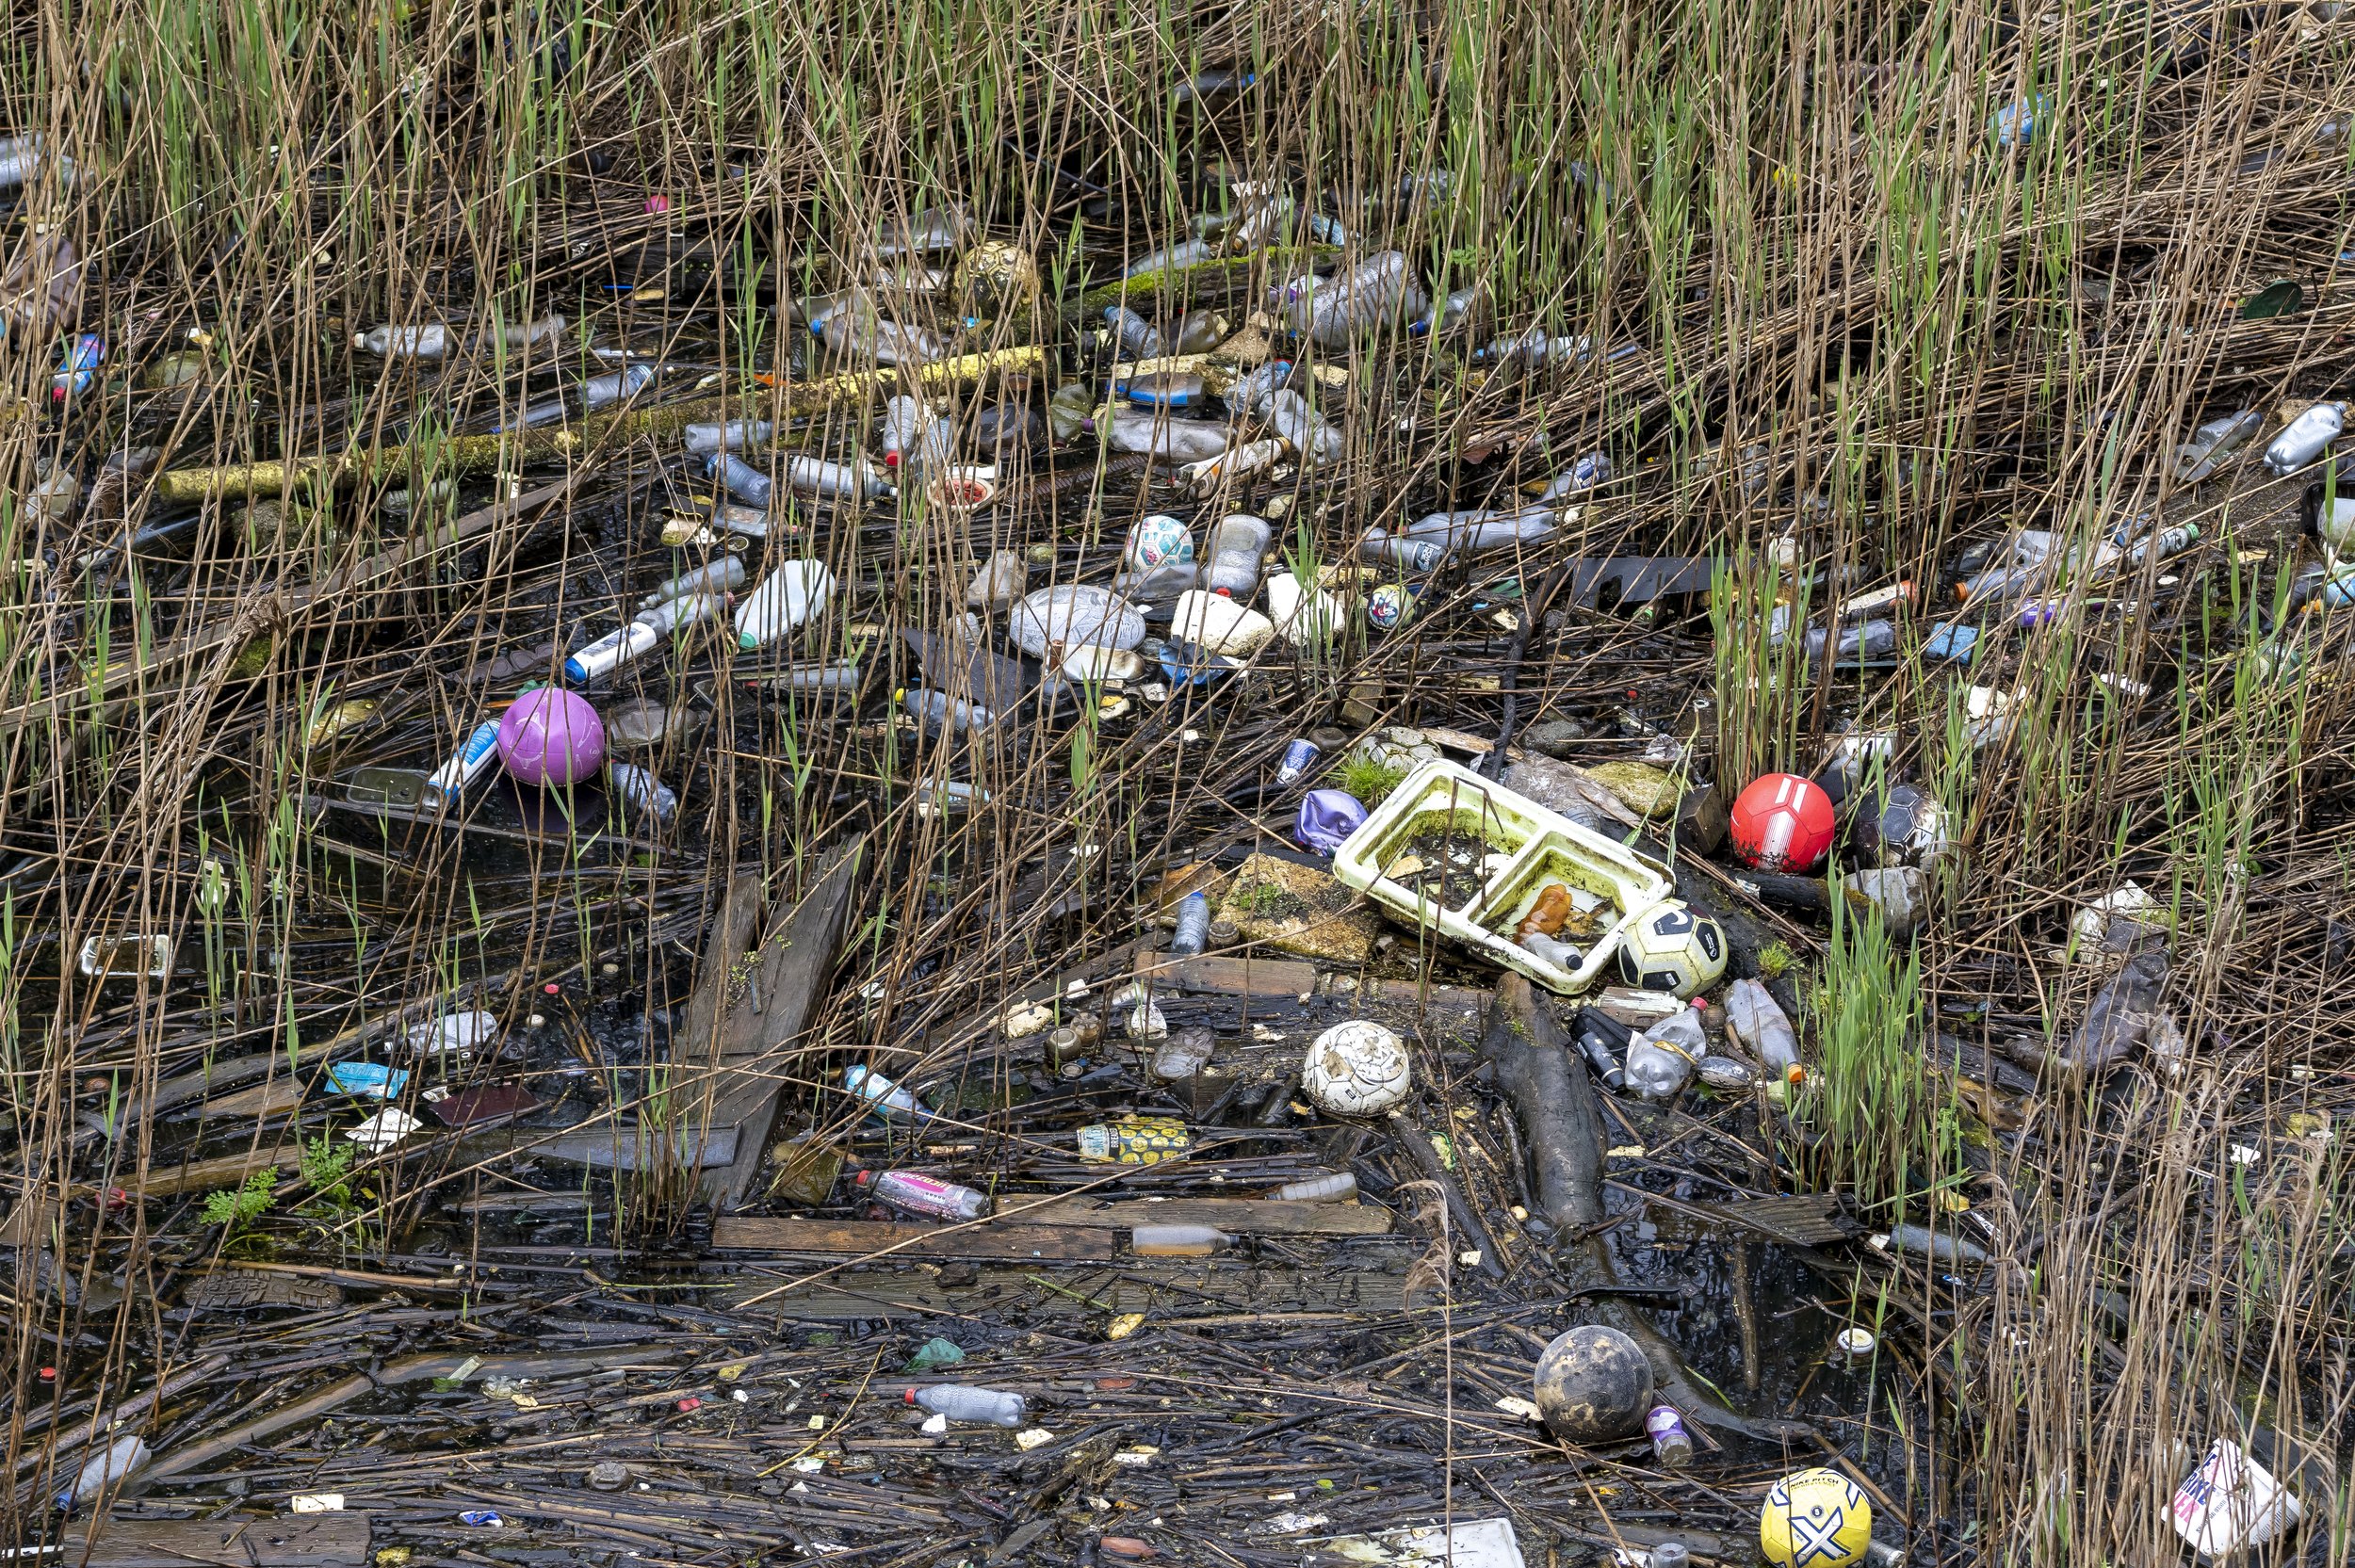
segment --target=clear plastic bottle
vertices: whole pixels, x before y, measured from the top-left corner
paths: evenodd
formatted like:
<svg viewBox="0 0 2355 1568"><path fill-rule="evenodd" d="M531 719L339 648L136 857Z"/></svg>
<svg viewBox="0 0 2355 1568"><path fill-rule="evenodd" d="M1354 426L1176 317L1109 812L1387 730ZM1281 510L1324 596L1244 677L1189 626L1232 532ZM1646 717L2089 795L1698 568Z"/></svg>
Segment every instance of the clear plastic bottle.
<svg viewBox="0 0 2355 1568"><path fill-rule="evenodd" d="M1232 1237L1210 1225L1140 1225L1131 1230L1131 1252L1138 1256L1210 1256L1225 1250L1232 1243Z"/></svg>
<svg viewBox="0 0 2355 1568"><path fill-rule="evenodd" d="M1297 392L1283 388L1274 393L1269 399L1265 419L1277 435L1288 443L1305 464L1314 467L1340 458L1345 444L1341 432L1331 426Z"/></svg>
<svg viewBox="0 0 2355 1568"><path fill-rule="evenodd" d="M991 1214L994 1204L989 1195L975 1188L912 1171L861 1172L853 1180L869 1195L896 1209L951 1221L974 1221Z"/></svg>
<svg viewBox="0 0 2355 1568"><path fill-rule="evenodd" d="M706 474L736 499L749 506L766 509L771 503L774 490L774 482L768 474L728 452L716 451L706 459Z"/></svg>
<svg viewBox="0 0 2355 1568"><path fill-rule="evenodd" d="M630 764L609 762L607 767L609 784L628 806L658 822L668 822L675 814L679 805L676 795L649 769Z"/></svg>
<svg viewBox="0 0 2355 1568"><path fill-rule="evenodd" d="M1279 360L1265 363L1246 372L1235 381L1226 394L1229 404L1264 420L1275 393L1294 386L1298 377L1293 362Z"/></svg>
<svg viewBox="0 0 2355 1568"><path fill-rule="evenodd" d="M943 357L944 351L937 340L922 328L885 317L869 293L859 289L813 325L825 347L837 357L854 362L870 361L878 365L919 364Z"/></svg>
<svg viewBox="0 0 2355 1568"><path fill-rule="evenodd" d="M931 419L931 412L921 398L914 395L903 393L891 396L886 402L881 439L883 461L888 466L896 468L901 465L907 448L915 445Z"/></svg>
<svg viewBox="0 0 2355 1568"><path fill-rule="evenodd" d="M747 572L740 557L728 556L706 565L673 576L643 596L638 604L641 610L650 610L668 601L698 593L727 593L741 586L746 579Z"/></svg>
<svg viewBox="0 0 2355 1568"><path fill-rule="evenodd" d="M2168 974L2168 961L2165 951L2154 949L2138 954L2095 994L2081 1026L2061 1053L2062 1057L2082 1072L2097 1073L2116 1064L2150 1035L2163 1010L2162 994Z"/></svg>
<svg viewBox="0 0 2355 1568"><path fill-rule="evenodd" d="M1407 256L1393 250L1371 257L1353 271L1310 288L1299 289L1284 312L1287 326L1324 348L1338 349L1369 336L1390 318L1408 323L1425 315L1428 298L1413 278Z"/></svg>
<svg viewBox="0 0 2355 1568"><path fill-rule="evenodd" d="M382 325L355 335L354 347L385 358L437 360L448 354L452 340L449 328L439 324L417 326Z"/></svg>
<svg viewBox="0 0 2355 1568"><path fill-rule="evenodd" d="M2191 440L2179 445L2177 478L2179 483L2197 483L2210 477L2263 428L2265 416L2258 411L2249 408L2199 426Z"/></svg>
<svg viewBox="0 0 2355 1568"><path fill-rule="evenodd" d="M1115 411L1112 418L1112 445L1117 450L1174 463L1196 462L1216 457L1226 450L1230 440L1227 426L1202 421L1175 419L1165 411L1126 408Z"/></svg>
<svg viewBox="0 0 2355 1568"><path fill-rule="evenodd" d="M916 1096L883 1075L863 1065L853 1065L844 1071L844 1086L851 1093L868 1106L871 1113L888 1120L926 1118L931 1113Z"/></svg>
<svg viewBox="0 0 2355 1568"><path fill-rule="evenodd" d="M771 421L739 421L688 425L682 433L685 451L690 456L706 456L723 451L739 451L769 443L775 428Z"/></svg>
<svg viewBox="0 0 2355 1568"><path fill-rule="evenodd" d="M1665 1102L1682 1091L1708 1045L1698 1014L1689 1007L1632 1038L1624 1068L1627 1084L1647 1100Z"/></svg>
<svg viewBox="0 0 2355 1568"><path fill-rule="evenodd" d="M1163 343L1160 331L1139 314L1123 304L1105 308L1104 316L1109 331L1122 357L1129 360L1151 359L1161 355Z"/></svg>
<svg viewBox="0 0 2355 1568"><path fill-rule="evenodd" d="M1795 1032L1788 1016L1765 986L1758 980L1745 978L1734 981L1725 998L1727 1026L1737 1041L1767 1065L1777 1077L1787 1077L1799 1064Z"/></svg>
<svg viewBox="0 0 2355 1568"><path fill-rule="evenodd" d="M2266 448L2264 459L2268 468L2279 477L2290 474L2311 462L2344 433L2347 403L2327 400L2308 409L2282 431Z"/></svg>
<svg viewBox="0 0 2355 1568"><path fill-rule="evenodd" d="M1347 1203L1356 1199L1359 1189L1354 1172L1342 1172L1287 1184L1275 1189L1270 1196L1275 1201L1311 1203Z"/></svg>
<svg viewBox="0 0 2355 1568"><path fill-rule="evenodd" d="M1651 1441L1656 1458L1668 1468L1681 1469L1689 1464L1694 1457L1695 1446L1676 1408L1664 1402L1653 1406L1646 1416L1646 1431Z"/></svg>
<svg viewBox="0 0 2355 1568"><path fill-rule="evenodd" d="M142 1437L125 1436L117 1438L104 1452L86 1460L72 1484L58 1493L55 1501L61 1511L69 1511L96 1497L107 1486L122 1479L147 1463L151 1451Z"/></svg>
<svg viewBox="0 0 2355 1568"><path fill-rule="evenodd" d="M1207 945L1210 915L1209 901L1205 892L1197 890L1186 894L1178 907L1176 933L1168 950L1172 956L1190 956L1201 953Z"/></svg>
<svg viewBox="0 0 2355 1568"><path fill-rule="evenodd" d="M1207 585L1210 591L1247 603L1257 592L1264 558L1273 538L1273 527L1265 521L1248 514L1231 514L1223 518L1210 535L1207 553L1210 558Z"/></svg>

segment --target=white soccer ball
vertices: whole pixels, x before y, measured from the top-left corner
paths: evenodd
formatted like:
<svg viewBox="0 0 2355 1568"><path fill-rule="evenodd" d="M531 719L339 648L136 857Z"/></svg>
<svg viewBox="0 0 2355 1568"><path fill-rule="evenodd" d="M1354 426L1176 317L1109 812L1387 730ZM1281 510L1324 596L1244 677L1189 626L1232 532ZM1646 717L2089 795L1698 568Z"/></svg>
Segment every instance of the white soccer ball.
<svg viewBox="0 0 2355 1568"><path fill-rule="evenodd" d="M1337 1025L1321 1034L1309 1048L1302 1071L1302 1088L1311 1103L1331 1115L1365 1118L1384 1113L1405 1100L1412 1075L1406 1048L1395 1031L1369 1020L1355 1020Z"/></svg>
<svg viewBox="0 0 2355 1568"><path fill-rule="evenodd" d="M1630 925L1622 938L1617 956L1622 978L1629 985L1675 994L1688 999L1723 978L1729 956L1729 940L1717 921L1673 898L1648 909Z"/></svg>

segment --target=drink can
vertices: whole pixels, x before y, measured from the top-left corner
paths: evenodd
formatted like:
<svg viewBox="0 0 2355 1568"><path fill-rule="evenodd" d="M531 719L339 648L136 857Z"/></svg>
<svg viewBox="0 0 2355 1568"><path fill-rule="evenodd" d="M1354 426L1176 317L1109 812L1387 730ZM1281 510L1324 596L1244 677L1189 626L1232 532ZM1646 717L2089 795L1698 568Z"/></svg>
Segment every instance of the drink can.
<svg viewBox="0 0 2355 1568"><path fill-rule="evenodd" d="M1289 785L1301 779L1315 763L1321 753L1321 749L1313 742L1306 738L1295 737L1289 742L1276 774L1276 781L1279 785Z"/></svg>

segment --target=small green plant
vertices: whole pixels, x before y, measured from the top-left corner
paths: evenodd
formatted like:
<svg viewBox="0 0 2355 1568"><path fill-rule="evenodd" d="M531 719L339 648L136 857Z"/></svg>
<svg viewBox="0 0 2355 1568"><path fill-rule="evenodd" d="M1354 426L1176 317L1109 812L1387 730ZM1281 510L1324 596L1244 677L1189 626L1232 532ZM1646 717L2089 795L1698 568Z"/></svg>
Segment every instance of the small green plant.
<svg viewBox="0 0 2355 1568"><path fill-rule="evenodd" d="M317 1202L340 1213L349 1209L354 1202L348 1178L357 1153L357 1145L348 1142L335 1142L322 1136L304 1144L300 1153L300 1172L302 1183L312 1190Z"/></svg>
<svg viewBox="0 0 2355 1568"><path fill-rule="evenodd" d="M1797 962L1796 956L1786 943L1775 941L1762 947L1757 955L1757 966L1762 978L1771 980L1779 978L1793 969Z"/></svg>
<svg viewBox="0 0 2355 1568"><path fill-rule="evenodd" d="M1376 805L1405 779L1406 769L1359 752L1352 752L1340 760L1329 776L1334 786L1355 797L1369 807Z"/></svg>
<svg viewBox="0 0 2355 1568"><path fill-rule="evenodd" d="M267 1211L273 1200L279 1172L272 1167L250 1173L239 1187L214 1191L206 1196L199 1212L203 1224L224 1228L225 1239L235 1237Z"/></svg>

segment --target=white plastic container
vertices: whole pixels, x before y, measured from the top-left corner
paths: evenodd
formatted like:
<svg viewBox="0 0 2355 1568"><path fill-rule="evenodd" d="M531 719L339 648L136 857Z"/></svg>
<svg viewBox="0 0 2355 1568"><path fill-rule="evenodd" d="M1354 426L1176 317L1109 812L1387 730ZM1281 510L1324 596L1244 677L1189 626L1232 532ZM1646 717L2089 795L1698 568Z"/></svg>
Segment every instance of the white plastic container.
<svg viewBox="0 0 2355 1568"><path fill-rule="evenodd" d="M1659 865L1444 758L1421 764L1335 851L1334 875L1403 920L1440 933L1559 994L1584 992L1613 972L1620 941L1633 919L1673 895L1673 881ZM1436 829L1450 828L1487 842L1492 865L1478 892L1457 908L1445 908L1389 873L1415 839ZM1512 933L1550 882L1598 895L1615 912L1601 935L1584 944L1583 962L1571 969L1543 958L1514 941Z"/></svg>
<svg viewBox="0 0 2355 1568"><path fill-rule="evenodd" d="M2220 1559L2263 1544L2300 1519L2301 1504L2273 1476L2232 1440L2217 1439L2197 1469L2176 1489L2170 1515L2177 1533L2208 1559Z"/></svg>
<svg viewBox="0 0 2355 1568"><path fill-rule="evenodd" d="M787 561L753 590L737 609L735 621L740 650L749 652L788 637L799 626L823 612L832 591L833 579L826 566L814 560Z"/></svg>

